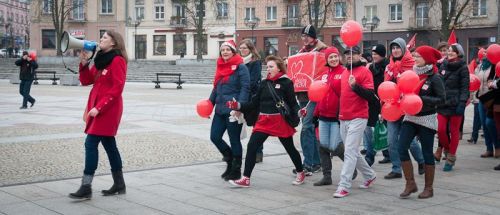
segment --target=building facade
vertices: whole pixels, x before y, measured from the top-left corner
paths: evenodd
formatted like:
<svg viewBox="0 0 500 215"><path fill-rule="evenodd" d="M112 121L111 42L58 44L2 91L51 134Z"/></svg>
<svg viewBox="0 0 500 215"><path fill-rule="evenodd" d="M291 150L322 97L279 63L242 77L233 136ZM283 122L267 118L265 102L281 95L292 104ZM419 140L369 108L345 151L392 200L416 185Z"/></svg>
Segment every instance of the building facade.
<svg viewBox="0 0 500 215"><path fill-rule="evenodd" d="M441 8L440 1L421 0L417 1L385 0L374 0L372 1L356 1L355 20L361 23L364 17L366 21L362 45L366 52L373 45L379 43L387 46L395 37L400 37L408 41L416 34L416 45L428 45L435 46L440 42L441 14ZM498 43L497 33L498 25L498 6L496 0L471 0L469 4L464 9L455 31L458 42L465 48L467 61L476 56L478 48L487 46L492 43ZM377 17L379 21L377 26L373 28L373 17ZM459 0L455 8L459 8L465 1ZM454 7L451 4L447 7Z"/></svg>
<svg viewBox="0 0 500 215"><path fill-rule="evenodd" d="M235 0L186 0L182 1L172 0L133 0L129 6L129 25L127 28L127 45L131 58L155 60L196 59L197 55L198 46L195 42L197 37L195 20L198 21L198 17L202 16L202 23L199 29L203 32L201 50L203 59L216 59L219 55L219 45L223 42L230 39L234 39L235 29Z"/></svg>
<svg viewBox="0 0 500 215"><path fill-rule="evenodd" d="M353 18L354 1L348 0L342 0L320 1L320 10L308 9L307 1L299 0L250 0L246 1L238 1L237 8L238 18L236 22L237 37L238 41L247 38L253 40L257 48L262 56L272 55L287 56L295 54L303 45L301 39L301 29L308 24L315 22L315 13L318 13L318 26L321 26L324 20L323 28L319 27L318 39L329 45L334 45L338 47L345 47L340 38L340 29L343 23L348 20Z"/></svg>
<svg viewBox="0 0 500 215"><path fill-rule="evenodd" d="M68 10L68 16L64 23L64 28L70 35L79 39L98 41L102 34L107 30L115 30L124 36L126 23L126 17L124 12L126 7L122 0L99 0L95 1L89 0L67 0L64 11ZM30 48L36 50L40 56L56 56L58 46L56 38L56 33L52 18L52 8L56 7L53 0L33 0L30 5L31 9ZM75 51L71 50L63 54L67 55L78 55ZM63 7L59 4L59 8Z"/></svg>
<svg viewBox="0 0 500 215"><path fill-rule="evenodd" d="M0 37L1 41L0 46L1 49L6 49L10 48L17 49L23 49L27 48L28 44L30 31L29 30L29 9L28 4L26 0L0 0Z"/></svg>

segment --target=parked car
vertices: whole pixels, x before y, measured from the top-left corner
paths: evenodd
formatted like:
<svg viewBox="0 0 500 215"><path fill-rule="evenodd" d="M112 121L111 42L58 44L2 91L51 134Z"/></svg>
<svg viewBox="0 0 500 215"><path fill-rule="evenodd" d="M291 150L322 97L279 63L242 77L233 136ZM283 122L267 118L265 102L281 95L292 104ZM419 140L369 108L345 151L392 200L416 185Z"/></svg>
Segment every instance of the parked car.
<svg viewBox="0 0 500 215"><path fill-rule="evenodd" d="M2 58L6 58L7 56L7 50L5 49L0 49L0 57Z"/></svg>

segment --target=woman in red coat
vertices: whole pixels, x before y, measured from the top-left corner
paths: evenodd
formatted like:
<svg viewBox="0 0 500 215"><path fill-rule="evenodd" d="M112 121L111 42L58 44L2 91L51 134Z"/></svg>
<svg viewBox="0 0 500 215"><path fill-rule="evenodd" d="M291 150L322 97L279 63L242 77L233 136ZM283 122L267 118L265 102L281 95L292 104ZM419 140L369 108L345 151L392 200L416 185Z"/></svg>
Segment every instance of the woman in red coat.
<svg viewBox="0 0 500 215"><path fill-rule="evenodd" d="M86 52L82 52L80 66L79 64L80 81L83 86L89 85L93 85L88 100L83 118L86 123L85 133L87 134L85 142L85 165L84 174L82 178L82 184L77 192L70 193L69 197L78 199L91 198L92 194L91 184L98 162L98 145L101 141L110 162L114 185L108 190L103 190L101 194L105 195L124 194L126 190L122 170L122 163L119 151L116 146L115 136L120 123L123 107L122 94L126 78L127 64L127 56L124 41L121 35L113 31L107 31L100 40L99 46L100 50L97 53L92 67L89 66L88 55Z"/></svg>

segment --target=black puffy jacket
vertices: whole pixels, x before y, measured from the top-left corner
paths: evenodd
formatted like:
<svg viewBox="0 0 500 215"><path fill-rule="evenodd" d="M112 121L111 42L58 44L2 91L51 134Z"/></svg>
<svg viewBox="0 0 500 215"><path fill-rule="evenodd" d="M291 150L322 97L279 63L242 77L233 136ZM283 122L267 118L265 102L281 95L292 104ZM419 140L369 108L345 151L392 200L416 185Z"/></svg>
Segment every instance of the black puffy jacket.
<svg viewBox="0 0 500 215"><path fill-rule="evenodd" d="M423 116L432 114L436 113L437 106L441 104L445 101L446 94L444 84L442 80L438 75L434 74L432 70L425 74L429 75L419 91L419 95L422 100L423 105L421 111L416 116Z"/></svg>
<svg viewBox="0 0 500 215"><path fill-rule="evenodd" d="M460 115L457 111L457 107L464 108L468 99L470 95L469 90L469 72L465 61L461 60L454 62L448 62L447 60L443 61L443 62L439 70L439 75L442 79L445 87L446 97L444 104L439 106L437 112L440 114L449 116L450 115Z"/></svg>
<svg viewBox="0 0 500 215"><path fill-rule="evenodd" d="M35 71L38 67L38 65L36 61L29 61L21 58L21 59L16 60L15 64L20 67L20 80L25 80L29 81L33 80L35 75Z"/></svg>

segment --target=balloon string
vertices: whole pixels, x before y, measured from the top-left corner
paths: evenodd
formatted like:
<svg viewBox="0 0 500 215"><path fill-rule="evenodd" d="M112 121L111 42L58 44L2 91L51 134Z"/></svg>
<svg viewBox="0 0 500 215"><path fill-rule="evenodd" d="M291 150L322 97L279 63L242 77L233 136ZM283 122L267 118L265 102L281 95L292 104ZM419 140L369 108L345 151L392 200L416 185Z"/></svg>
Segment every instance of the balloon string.
<svg viewBox="0 0 500 215"><path fill-rule="evenodd" d="M350 74L352 77L352 59L353 61L352 56L352 47L350 47L350 55L351 59L350 66Z"/></svg>

